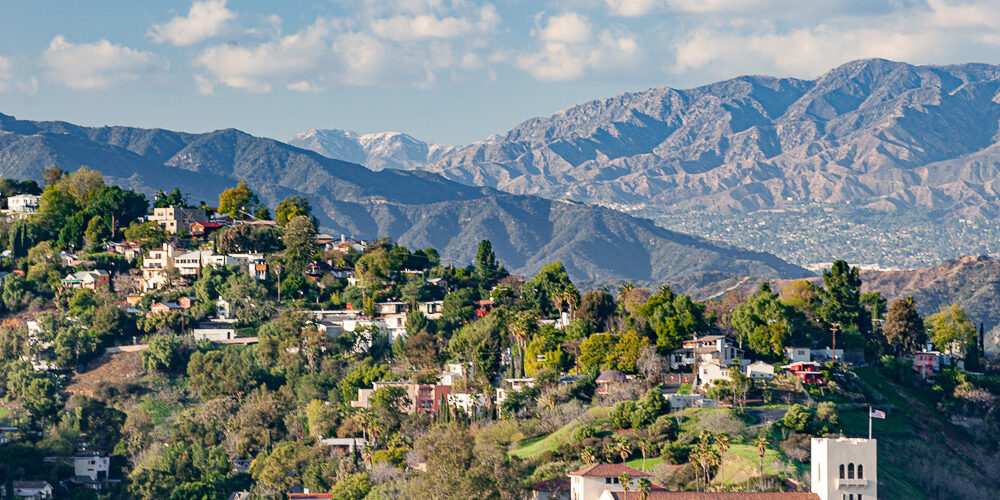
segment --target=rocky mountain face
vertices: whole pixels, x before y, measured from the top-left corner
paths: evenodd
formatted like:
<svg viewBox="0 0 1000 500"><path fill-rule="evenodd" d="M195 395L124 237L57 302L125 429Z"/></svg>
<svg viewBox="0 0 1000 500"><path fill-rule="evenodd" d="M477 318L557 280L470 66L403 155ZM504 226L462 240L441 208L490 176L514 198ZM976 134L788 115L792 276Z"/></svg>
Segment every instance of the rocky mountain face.
<svg viewBox="0 0 1000 500"><path fill-rule="evenodd" d="M389 235L410 248L436 247L445 259L462 266L472 261L480 239L490 238L499 259L516 273L534 275L546 262L563 261L574 280L585 286L629 280L663 282L706 273L774 277L806 276L811 273L769 254L749 251L660 228L648 220L636 218L610 209L498 192L489 188L471 187L431 173L389 169L375 172L356 164L333 159L274 140L256 137L231 129L202 134L121 127L88 128L62 122L31 122L0 114L0 176L40 180L42 170L56 164L69 172L85 165L102 172L108 181L148 193L179 187L194 203L203 200L213 204L220 192L244 179L271 208L288 195L308 196L323 231L367 238Z"/></svg>
<svg viewBox="0 0 1000 500"><path fill-rule="evenodd" d="M426 169L463 183L556 199L563 198L630 209L695 210L719 213L741 213L817 202L843 204L883 211L923 206L957 218L992 218L1000 214L1000 67L987 65L921 66L875 59L850 62L814 80L747 76L687 90L657 88L583 103L548 117L528 120L494 141L467 146L426 164L414 163L407 167Z"/></svg>
<svg viewBox="0 0 1000 500"><path fill-rule="evenodd" d="M321 155L363 165L373 170L382 170L386 168L401 169L422 169L425 165L438 161L444 156L459 149L453 146L446 146L424 142L404 133L394 132L386 132L371 134L358 134L354 131L331 129L321 130L313 129L296 135L287 142L291 145L317 152Z"/></svg>

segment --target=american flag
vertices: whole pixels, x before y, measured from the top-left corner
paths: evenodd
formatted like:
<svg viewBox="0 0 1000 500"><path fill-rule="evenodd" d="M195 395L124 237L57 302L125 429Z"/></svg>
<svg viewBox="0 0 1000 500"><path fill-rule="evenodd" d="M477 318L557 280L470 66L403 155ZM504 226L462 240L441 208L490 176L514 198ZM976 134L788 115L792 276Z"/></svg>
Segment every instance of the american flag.
<svg viewBox="0 0 1000 500"><path fill-rule="evenodd" d="M875 418L882 419L886 419L886 415L884 411L879 410L875 409L871 409L870 412L870 417Z"/></svg>

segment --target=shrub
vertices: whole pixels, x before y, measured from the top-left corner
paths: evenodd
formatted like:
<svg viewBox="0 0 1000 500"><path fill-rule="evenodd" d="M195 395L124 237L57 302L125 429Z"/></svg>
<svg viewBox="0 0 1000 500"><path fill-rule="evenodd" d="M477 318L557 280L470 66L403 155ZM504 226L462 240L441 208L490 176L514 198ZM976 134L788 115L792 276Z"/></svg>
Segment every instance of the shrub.
<svg viewBox="0 0 1000 500"><path fill-rule="evenodd" d="M661 457L666 461L672 464L681 464L687 462L692 447L678 442L671 442L664 445L661 450Z"/></svg>
<svg viewBox="0 0 1000 500"><path fill-rule="evenodd" d="M795 404L790 408L783 418L783 425L790 429L801 432L811 432L816 415L814 410L802 405Z"/></svg>
<svg viewBox="0 0 1000 500"><path fill-rule="evenodd" d="M637 411L637 405L635 401L622 401L615 405L610 415L611 421L615 428L622 429L629 428L632 424L632 415Z"/></svg>

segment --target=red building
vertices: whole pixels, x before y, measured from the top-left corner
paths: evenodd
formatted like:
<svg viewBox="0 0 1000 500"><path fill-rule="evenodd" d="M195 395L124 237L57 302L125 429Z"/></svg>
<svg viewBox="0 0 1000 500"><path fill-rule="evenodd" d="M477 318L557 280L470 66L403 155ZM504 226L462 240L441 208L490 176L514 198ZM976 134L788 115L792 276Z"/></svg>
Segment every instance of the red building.
<svg viewBox="0 0 1000 500"><path fill-rule="evenodd" d="M783 368L788 370L800 378L803 382L813 384L820 383L825 380L821 372L821 364L811 361L806 362L804 361L782 366Z"/></svg>

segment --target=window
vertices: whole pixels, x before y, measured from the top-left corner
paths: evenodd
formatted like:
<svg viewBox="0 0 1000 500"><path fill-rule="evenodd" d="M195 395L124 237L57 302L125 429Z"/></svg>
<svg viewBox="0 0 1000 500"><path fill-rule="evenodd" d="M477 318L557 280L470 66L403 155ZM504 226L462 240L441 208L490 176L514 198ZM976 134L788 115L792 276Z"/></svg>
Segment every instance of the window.
<svg viewBox="0 0 1000 500"><path fill-rule="evenodd" d="M852 463L848 465L848 479L854 479L855 475L855 467L853 463Z"/></svg>
<svg viewBox="0 0 1000 500"><path fill-rule="evenodd" d="M845 465L843 464L842 463L839 467L839 477L840 479L844 479L845 477Z"/></svg>
<svg viewBox="0 0 1000 500"><path fill-rule="evenodd" d="M613 483L615 484L619 484L619 480L616 476L616 478L613 478Z"/></svg>
<svg viewBox="0 0 1000 500"><path fill-rule="evenodd" d="M609 477L604 479L606 480L606 484L611 484L611 478Z"/></svg>
<svg viewBox="0 0 1000 500"><path fill-rule="evenodd" d="M858 479L864 479L863 469L863 465L859 464L857 467L857 475Z"/></svg>

